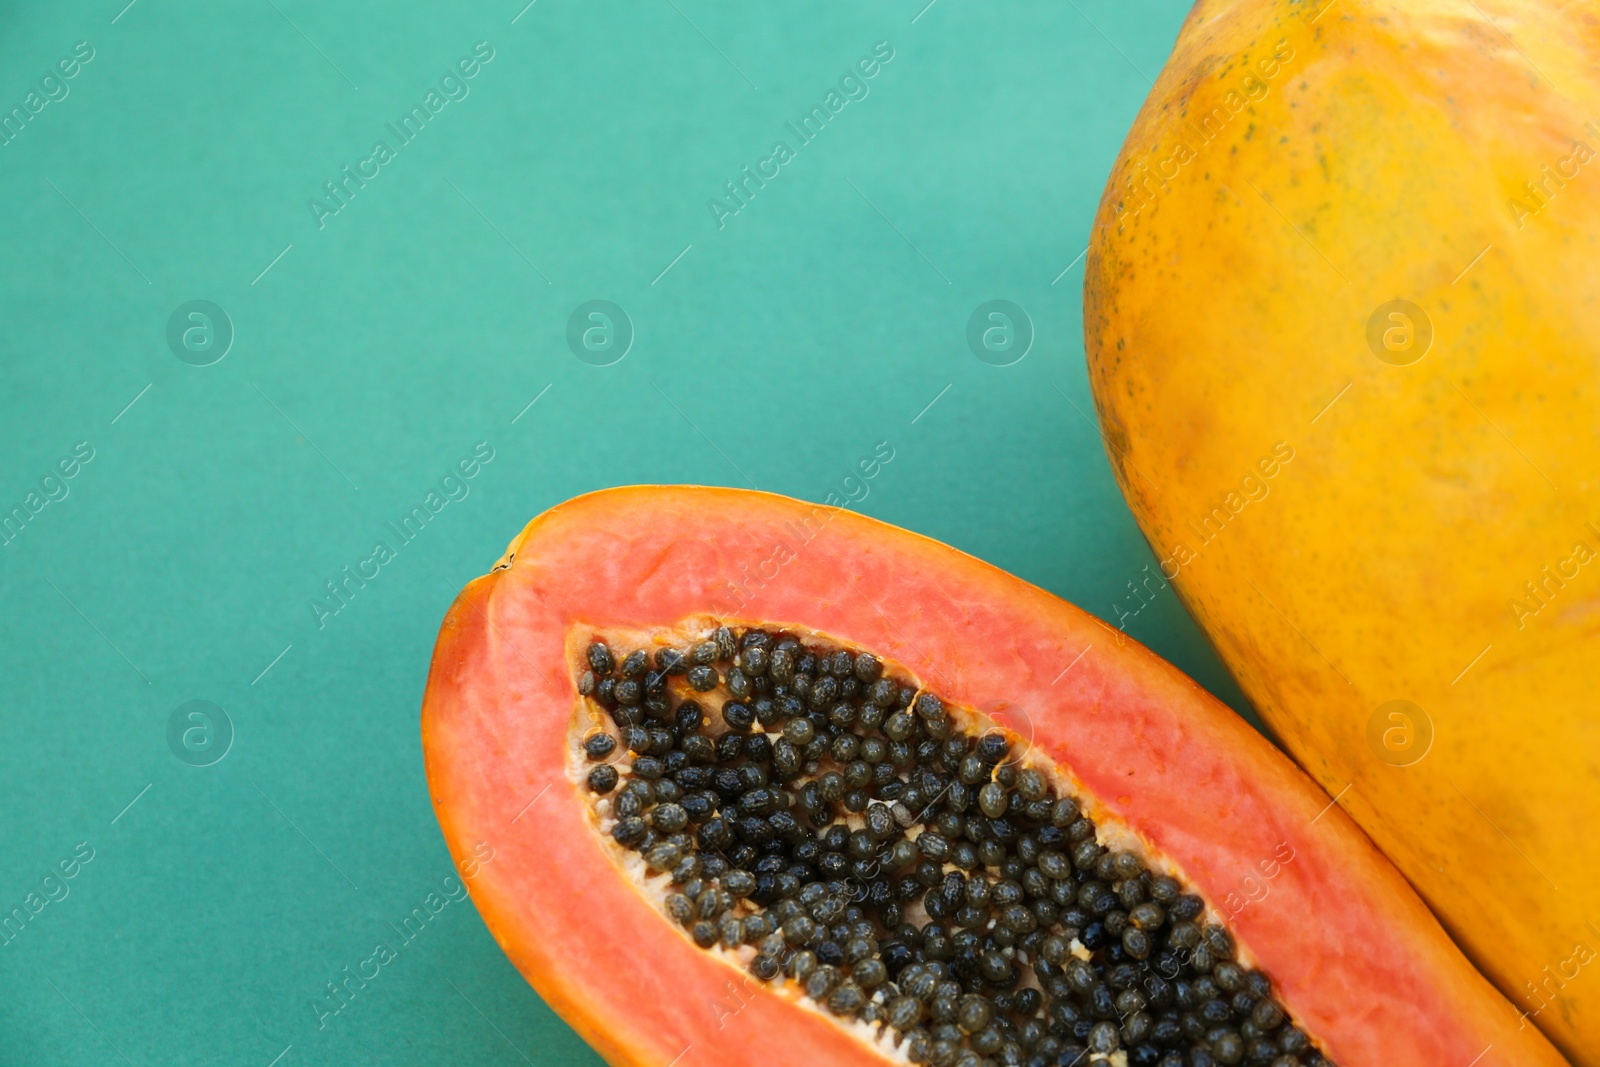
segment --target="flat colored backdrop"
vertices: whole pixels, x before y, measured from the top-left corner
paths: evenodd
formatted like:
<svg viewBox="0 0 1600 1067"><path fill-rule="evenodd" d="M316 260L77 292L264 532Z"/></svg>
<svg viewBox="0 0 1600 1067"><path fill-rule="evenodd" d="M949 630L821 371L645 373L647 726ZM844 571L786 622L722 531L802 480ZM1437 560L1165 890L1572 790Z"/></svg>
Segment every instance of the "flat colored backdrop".
<svg viewBox="0 0 1600 1067"><path fill-rule="evenodd" d="M806 2L491 0L440 4L100 0L0 7L0 196L7 207L0 261L0 604L0 812L0 1065L582 1064L598 1062L514 972L454 883L423 779L417 712L435 632L454 590L489 567L528 518L575 493L632 482L703 482L851 500L854 508L954 544L1119 623L1239 708L1243 703L1169 589L1132 593L1156 568L1111 479L1087 390L1080 336L1081 258L1104 176L1184 17L1184 0ZM403 948L335 1015L328 993L420 908ZM595 966L650 966L626 955Z"/></svg>

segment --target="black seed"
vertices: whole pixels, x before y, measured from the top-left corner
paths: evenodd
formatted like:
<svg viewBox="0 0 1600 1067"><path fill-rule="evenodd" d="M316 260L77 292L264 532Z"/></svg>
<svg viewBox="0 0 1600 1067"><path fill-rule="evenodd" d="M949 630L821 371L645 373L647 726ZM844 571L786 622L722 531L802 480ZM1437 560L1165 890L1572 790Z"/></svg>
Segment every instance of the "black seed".
<svg viewBox="0 0 1600 1067"><path fill-rule="evenodd" d="M698 692L708 692L716 688L719 681L719 677L715 668L703 665L690 667L687 673L687 681L691 688Z"/></svg>
<svg viewBox="0 0 1600 1067"><path fill-rule="evenodd" d="M1169 906L1169 913L1174 920L1181 921L1193 920L1204 912L1204 904L1200 897L1190 894L1184 894L1177 897Z"/></svg>
<svg viewBox="0 0 1600 1067"><path fill-rule="evenodd" d="M976 754L985 762L991 765L998 764L1009 754L1009 744L1003 734L997 733L987 733L979 741L976 748Z"/></svg>
<svg viewBox="0 0 1600 1067"><path fill-rule="evenodd" d="M795 671L795 658L792 651L781 646L772 651L768 664L767 673L775 683L786 684L794 679Z"/></svg>
<svg viewBox="0 0 1600 1067"><path fill-rule="evenodd" d="M651 813L651 823L657 830L668 833L675 833L683 829L687 822L687 815L684 809L675 803L660 804Z"/></svg>
<svg viewBox="0 0 1600 1067"><path fill-rule="evenodd" d="M901 742L910 737L916 726L916 722L913 716L902 711L889 717L883 727L883 731L892 741Z"/></svg>
<svg viewBox="0 0 1600 1067"><path fill-rule="evenodd" d="M814 709L825 709L839 698L839 685L836 679L829 675L825 675L813 681L806 695L806 699L809 706Z"/></svg>
<svg viewBox="0 0 1600 1067"><path fill-rule="evenodd" d="M969 1035L987 1027L994 1016L994 1005L987 999L978 995L968 995L961 998L957 1008L956 1021L961 1030Z"/></svg>
<svg viewBox="0 0 1600 1067"><path fill-rule="evenodd" d="M703 710L697 702L687 700L678 705L673 714L672 721L680 736L686 736L695 732L704 724L705 718Z"/></svg>
<svg viewBox="0 0 1600 1067"><path fill-rule="evenodd" d="M725 626L721 626L713 633L712 638L719 660L731 660L736 652L736 645L734 637L730 629Z"/></svg>
<svg viewBox="0 0 1600 1067"><path fill-rule="evenodd" d="M772 758L772 749L771 742L765 734L757 733L748 737L745 742L745 755L748 760L755 763L769 763Z"/></svg>
<svg viewBox="0 0 1600 1067"><path fill-rule="evenodd" d="M1152 949L1150 936L1142 930L1131 927L1122 932L1122 947L1127 954L1134 959L1143 960L1148 958Z"/></svg>
<svg viewBox="0 0 1600 1067"><path fill-rule="evenodd" d="M777 810L783 801L775 790L758 787L746 792L738 802L739 810L746 815L767 816Z"/></svg>
<svg viewBox="0 0 1600 1067"><path fill-rule="evenodd" d="M1001 924L1016 934L1028 933L1037 928L1038 920L1032 911L1023 905L1019 904L1014 904L1005 908L1001 916Z"/></svg>
<svg viewBox="0 0 1600 1067"><path fill-rule="evenodd" d="M1310 1050L1310 1045L1309 1041L1302 1032L1289 1026L1277 1034L1277 1043L1281 1051L1292 1056Z"/></svg>
<svg viewBox="0 0 1600 1067"><path fill-rule="evenodd" d="M1023 808L1023 813L1027 819L1036 822L1047 822L1051 814L1054 802L1047 797L1034 801L1028 802Z"/></svg>
<svg viewBox="0 0 1600 1067"><path fill-rule="evenodd" d="M804 832L795 818L786 811L778 811L768 817L768 823L774 833L781 841L793 843L800 840ZM797 878L810 871L793 872Z"/></svg>
<svg viewBox="0 0 1600 1067"><path fill-rule="evenodd" d="M664 907L668 915L681 925L687 925L694 920L695 909L692 903L685 895L674 893L668 895L664 901Z"/></svg>
<svg viewBox="0 0 1600 1067"><path fill-rule="evenodd" d="M883 841L894 835L897 829L888 807L881 804L874 804L867 810L865 820L867 834L876 841ZM876 854L876 846L871 846L871 854Z"/></svg>
<svg viewBox="0 0 1600 1067"><path fill-rule="evenodd" d="M1037 869L1048 878L1058 880L1069 878L1073 869L1069 860L1062 854L1053 850L1040 853L1037 862Z"/></svg>
<svg viewBox="0 0 1600 1067"><path fill-rule="evenodd" d="M815 730L811 722L804 718L796 718L790 720L783 728L783 738L794 745L803 746L809 743L815 736Z"/></svg>
<svg viewBox="0 0 1600 1067"><path fill-rule="evenodd" d="M1152 878L1150 882L1149 893L1151 899L1163 905L1169 905L1176 901L1181 894L1181 887L1176 880L1168 876L1161 875Z"/></svg>
<svg viewBox="0 0 1600 1067"><path fill-rule="evenodd" d="M619 775L615 767L608 764L602 764L592 769L588 775L587 784L592 792L603 795L612 791L618 783Z"/></svg>
<svg viewBox="0 0 1600 1067"><path fill-rule="evenodd" d="M614 669L614 659L608 646L601 642L594 642L587 647L586 658L590 669L597 675L609 675Z"/></svg>
<svg viewBox="0 0 1600 1067"><path fill-rule="evenodd" d="M1233 953L1233 941L1231 935L1218 925L1207 925L1203 931L1204 943L1210 950L1213 956L1219 960L1231 960ZM1243 981L1241 972L1241 982Z"/></svg>
<svg viewBox="0 0 1600 1067"><path fill-rule="evenodd" d="M988 778L988 769L984 761L977 754L971 754L962 758L958 766L957 772L961 782L969 786L975 786L984 781Z"/></svg>
<svg viewBox="0 0 1600 1067"><path fill-rule="evenodd" d="M990 781L979 790L978 801L980 810L987 816L991 818L997 818L1003 815L1008 803L1008 797L1003 787L997 782Z"/></svg>
<svg viewBox="0 0 1600 1067"><path fill-rule="evenodd" d="M1017 972L1008 959L998 951L986 951L980 955L978 963L980 973L985 980L996 986L1004 988L1014 984L1018 977Z"/></svg>
<svg viewBox="0 0 1600 1067"><path fill-rule="evenodd" d="M740 653L740 663L743 670L752 677L758 677L766 674L770 665L770 653L766 647L747 647Z"/></svg>
<svg viewBox="0 0 1600 1067"><path fill-rule="evenodd" d="M786 940L792 944L803 944L809 942L816 936L817 930L815 922L806 915L801 914L789 919L783 926L782 932Z"/></svg>
<svg viewBox="0 0 1600 1067"><path fill-rule="evenodd" d="M612 836L617 842L625 847L635 847L643 841L649 829L642 818L635 816L620 820L612 829Z"/></svg>
<svg viewBox="0 0 1600 1067"><path fill-rule="evenodd" d="M942 862L950 857L951 847L948 840L941 834L935 831L925 831L916 839L916 844L923 856L930 860Z"/></svg>
<svg viewBox="0 0 1600 1067"><path fill-rule="evenodd" d="M1072 857L1073 865L1080 871L1092 870L1097 864L1101 854L1101 847L1092 839L1078 842L1073 848Z"/></svg>
<svg viewBox="0 0 1600 1067"><path fill-rule="evenodd" d="M807 995L814 1000L820 1001L827 997L839 982L839 975L836 969L837 960L830 964L825 958L823 952L819 949L816 954L821 962L802 983Z"/></svg>
<svg viewBox="0 0 1600 1067"><path fill-rule="evenodd" d="M696 840L703 849L716 850L724 848L733 842L733 834L731 829L722 817L713 817L702 825L696 834Z"/></svg>
<svg viewBox="0 0 1600 1067"><path fill-rule="evenodd" d="M846 941L843 947L845 961L853 966L873 957L877 951L876 941L869 937L854 937Z"/></svg>
<svg viewBox="0 0 1600 1067"><path fill-rule="evenodd" d="M705 792L687 793L682 799L680 803L689 820L697 823L706 821L716 810L717 804L714 794Z"/></svg>
<svg viewBox="0 0 1600 1067"><path fill-rule="evenodd" d="M901 996L890 1000L887 1006L887 1019L890 1026L903 1033L910 1029L920 1021L922 1013L922 1004L913 996Z"/></svg>
<svg viewBox="0 0 1600 1067"><path fill-rule="evenodd" d="M631 679L643 673L648 663L647 654L642 650L636 650L628 655L621 664L620 673L624 678Z"/></svg>
<svg viewBox="0 0 1600 1067"><path fill-rule="evenodd" d="M682 850L676 845L670 842L664 842L649 849L645 854L646 864L654 870L669 870L675 866L682 857Z"/></svg>
<svg viewBox="0 0 1600 1067"><path fill-rule="evenodd" d="M881 664L876 657L866 652L862 652L855 656L851 668L855 678L862 684L871 684L877 680L882 670Z"/></svg>
<svg viewBox="0 0 1600 1067"><path fill-rule="evenodd" d="M1212 1041L1211 1053L1218 1063L1226 1065L1240 1064L1244 1055L1244 1044L1238 1033L1226 1032Z"/></svg>
<svg viewBox="0 0 1600 1067"><path fill-rule="evenodd" d="M1253 1023L1263 1031L1270 1031L1283 1023L1284 1016L1281 1010L1269 1000L1261 1000L1252 1010L1250 1018Z"/></svg>
<svg viewBox="0 0 1600 1067"><path fill-rule="evenodd" d="M755 720L754 714L748 705L735 701L728 701L722 706L721 713L724 721L731 730L740 731L748 730L753 724Z"/></svg>

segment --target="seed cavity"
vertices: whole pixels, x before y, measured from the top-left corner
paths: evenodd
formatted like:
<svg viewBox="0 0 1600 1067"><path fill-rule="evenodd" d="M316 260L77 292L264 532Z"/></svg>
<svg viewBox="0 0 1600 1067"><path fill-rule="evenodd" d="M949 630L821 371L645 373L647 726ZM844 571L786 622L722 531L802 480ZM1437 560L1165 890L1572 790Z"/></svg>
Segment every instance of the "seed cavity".
<svg viewBox="0 0 1600 1067"><path fill-rule="evenodd" d="M649 873L671 878L660 908L699 947L736 959L759 982L791 982L818 1010L871 1027L913 1063L939 1067L1334 1067L1275 999L1270 977L1238 963L1229 931L1206 918L1203 898L1129 850L1109 847L1082 805L998 731L969 734L939 695L919 688L869 652L828 646L779 630L719 627L684 646L620 652L595 639L573 666L579 693L604 713L605 727L582 736L576 752L601 825L619 848L638 855Z"/></svg>

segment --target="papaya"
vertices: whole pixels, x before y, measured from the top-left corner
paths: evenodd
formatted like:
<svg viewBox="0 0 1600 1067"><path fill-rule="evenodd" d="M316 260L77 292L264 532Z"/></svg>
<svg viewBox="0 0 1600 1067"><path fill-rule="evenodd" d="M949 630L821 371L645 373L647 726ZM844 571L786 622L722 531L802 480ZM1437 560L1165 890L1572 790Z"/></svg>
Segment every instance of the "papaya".
<svg viewBox="0 0 1600 1067"><path fill-rule="evenodd" d="M1125 634L1039 589L945 545L850 512L767 494L721 488L636 486L583 495L537 516L447 610L421 708L426 775L437 818L489 931L536 991L612 1065L1000 1064L1161 1067L1441 1064L1554 1067L1562 1058L1469 963L1409 885L1330 798L1246 722Z"/></svg>
<svg viewBox="0 0 1600 1067"><path fill-rule="evenodd" d="M1484 973L1578 1064L1600 1066L1600 916L1592 889L1599 874L1600 714L1593 695L1600 653L1600 99L1600 17L1591 5L1502 1L1203 0L1194 9L1124 144L1098 208L1085 273L1083 331L1091 386L1116 478L1164 573L1277 739L1394 861Z"/></svg>

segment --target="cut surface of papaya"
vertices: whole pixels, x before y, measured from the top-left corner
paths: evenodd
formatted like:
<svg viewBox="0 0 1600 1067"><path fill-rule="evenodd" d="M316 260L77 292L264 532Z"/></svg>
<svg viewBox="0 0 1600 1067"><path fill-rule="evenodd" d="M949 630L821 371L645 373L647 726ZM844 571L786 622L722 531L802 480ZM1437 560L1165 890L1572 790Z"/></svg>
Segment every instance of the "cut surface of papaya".
<svg viewBox="0 0 1600 1067"><path fill-rule="evenodd" d="M611 1064L1064 1064L1162 1067L1422 1064L1555 1065L1565 1062L1468 963L1408 885L1331 800L1246 723L1153 653L1058 598L947 546L847 511L749 491L695 487L630 487L580 496L531 521L491 572L469 584L446 614L422 706L425 764L437 817L489 930L538 993Z"/></svg>

